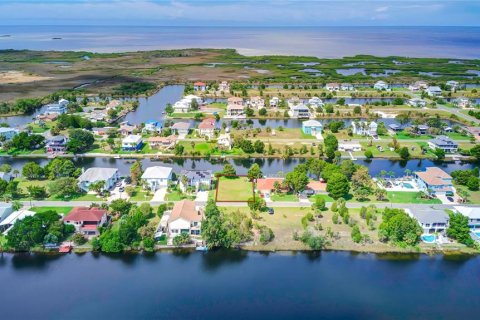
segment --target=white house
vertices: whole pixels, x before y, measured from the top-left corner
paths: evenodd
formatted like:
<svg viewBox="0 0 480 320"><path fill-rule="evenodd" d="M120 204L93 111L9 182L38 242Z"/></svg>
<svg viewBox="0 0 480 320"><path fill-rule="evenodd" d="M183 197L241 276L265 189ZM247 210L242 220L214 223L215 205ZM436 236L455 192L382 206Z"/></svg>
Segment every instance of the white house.
<svg viewBox="0 0 480 320"><path fill-rule="evenodd" d="M378 125L377 123L373 121L369 124L365 121L357 122L353 121L351 125L353 134L360 135L375 137L377 137L377 133Z"/></svg>
<svg viewBox="0 0 480 320"><path fill-rule="evenodd" d="M179 135L187 135L189 132L190 127L190 123L188 122L175 122L171 127L171 129Z"/></svg>
<svg viewBox="0 0 480 320"><path fill-rule="evenodd" d="M310 116L310 111L308 107L301 103L294 105L289 106L290 110L289 109L288 113L291 118L309 118Z"/></svg>
<svg viewBox="0 0 480 320"><path fill-rule="evenodd" d="M184 100L180 100L180 101L175 102L173 106L172 106L174 110L174 113L187 113L190 109L190 104L188 101Z"/></svg>
<svg viewBox="0 0 480 320"><path fill-rule="evenodd" d="M338 147L338 151L349 152L357 152L362 150L362 148L360 144L358 143L339 143Z"/></svg>
<svg viewBox="0 0 480 320"><path fill-rule="evenodd" d="M253 96L248 102L247 100L247 105L252 108L259 109L263 108L265 107L265 103L264 99L259 96Z"/></svg>
<svg viewBox="0 0 480 320"><path fill-rule="evenodd" d="M227 134L220 134L218 138L217 139L217 144L219 148L229 150L231 149L232 142L231 139L230 134L226 133Z"/></svg>
<svg viewBox="0 0 480 320"><path fill-rule="evenodd" d="M409 85L408 89L413 92L415 92L426 89L428 88L428 84L424 81L417 81L414 83Z"/></svg>
<svg viewBox="0 0 480 320"><path fill-rule="evenodd" d="M197 91L205 91L207 90L207 86L206 83L200 81L196 81L198 82L195 82L193 86L194 86L194 90Z"/></svg>
<svg viewBox="0 0 480 320"><path fill-rule="evenodd" d="M4 127L0 127L0 136L2 136L6 139L4 140L10 140L16 135L19 133L19 130L15 129L16 128Z"/></svg>
<svg viewBox="0 0 480 320"><path fill-rule="evenodd" d="M457 212L467 217L468 217L468 224L471 229L480 229L480 208L478 207L477 207L456 206L454 208L456 212Z"/></svg>
<svg viewBox="0 0 480 320"><path fill-rule="evenodd" d="M382 81L377 81L374 85L374 89L379 90L385 90L389 89L389 85L386 82Z"/></svg>
<svg viewBox="0 0 480 320"><path fill-rule="evenodd" d="M459 82L452 80L446 82L446 86L451 87L449 88L453 91L456 90L459 86Z"/></svg>
<svg viewBox="0 0 480 320"><path fill-rule="evenodd" d="M339 91L341 86L339 83L327 83L325 87L326 90L331 91Z"/></svg>
<svg viewBox="0 0 480 320"><path fill-rule="evenodd" d="M426 93L430 96L432 97L436 96L440 96L442 95L442 91L440 87L436 86L430 86L426 89Z"/></svg>
<svg viewBox="0 0 480 320"><path fill-rule="evenodd" d="M168 183L172 180L172 168L168 167L158 166L151 167L147 167L140 179L144 181L147 188L153 191L155 191L160 188L164 187L168 187Z"/></svg>
<svg viewBox="0 0 480 320"><path fill-rule="evenodd" d="M279 103L280 103L280 99L277 97L272 97L269 101L270 108L271 107L278 107Z"/></svg>
<svg viewBox="0 0 480 320"><path fill-rule="evenodd" d="M204 136L210 138L208 139L212 139L214 137L215 125L215 119L211 118L207 118L203 120L202 121L198 126L198 132L200 136Z"/></svg>
<svg viewBox="0 0 480 320"><path fill-rule="evenodd" d="M317 107L323 107L324 105L323 101L318 97L315 96L308 100L308 105L309 105L316 108Z"/></svg>
<svg viewBox="0 0 480 320"><path fill-rule="evenodd" d="M47 114L64 114L67 112L67 108L69 103L69 101L64 99L60 99L58 102L59 103L50 104L46 105L47 109L45 112Z"/></svg>
<svg viewBox="0 0 480 320"><path fill-rule="evenodd" d="M162 123L158 121L152 119L147 121L146 121L144 126L143 131L150 133L155 132L160 133L162 130Z"/></svg>
<svg viewBox="0 0 480 320"><path fill-rule="evenodd" d="M185 233L189 234L193 238L199 238L201 231L201 223L204 216L202 208L196 205L194 201L182 200L183 201L176 202L169 216L167 223L166 230L169 237L171 239L180 234Z"/></svg>
<svg viewBox="0 0 480 320"><path fill-rule="evenodd" d="M472 108L472 104L470 100L469 99L464 97L461 97L456 99L455 98L454 102L453 102L456 107L460 108L469 109L467 108Z"/></svg>
<svg viewBox="0 0 480 320"><path fill-rule="evenodd" d="M122 149L126 151L136 151L141 149L143 145L143 140L141 136L139 135L129 135L122 139Z"/></svg>
<svg viewBox="0 0 480 320"><path fill-rule="evenodd" d="M212 170L182 170L180 175L179 182L180 188L184 193L188 187L194 187L195 191L202 190L208 190L211 188L212 174Z"/></svg>
<svg viewBox="0 0 480 320"><path fill-rule="evenodd" d="M425 171L418 171L414 172L414 179L420 190L433 195L437 194L446 195L453 195L455 190L454 190L451 176L441 169L437 167L427 167Z"/></svg>
<svg viewBox="0 0 480 320"><path fill-rule="evenodd" d="M228 104L227 109L227 113L225 114L229 117L244 117L244 107L243 105L235 104Z"/></svg>
<svg viewBox="0 0 480 320"><path fill-rule="evenodd" d="M341 90L344 91L353 91L355 89L353 85L349 83L342 83L340 87Z"/></svg>
<svg viewBox="0 0 480 320"><path fill-rule="evenodd" d="M16 221L22 220L27 217L29 216L33 216L36 212L31 211L24 209L20 209L22 210L15 211L11 213L4 219L0 222L0 232L1 232L5 235L7 234L14 225Z"/></svg>
<svg viewBox="0 0 480 320"><path fill-rule="evenodd" d="M426 101L420 98L413 98L408 100L407 104L414 107L420 107L422 108L426 106Z"/></svg>
<svg viewBox="0 0 480 320"><path fill-rule="evenodd" d="M118 168L112 168L92 167L83 172L78 179L78 185L81 190L88 192L91 185L100 181L104 181L105 183L102 189L103 191L109 190L113 188L120 178Z"/></svg>
<svg viewBox="0 0 480 320"><path fill-rule="evenodd" d="M445 232L448 226L449 220L449 215L443 210L439 210L417 208L413 210L408 209L404 209L407 214L418 222L422 229L425 234Z"/></svg>
<svg viewBox="0 0 480 320"><path fill-rule="evenodd" d="M234 97L229 97L227 100L228 105L234 105L243 106L244 104L243 98L239 97L238 97L232 96Z"/></svg>
<svg viewBox="0 0 480 320"><path fill-rule="evenodd" d="M219 85L219 91L228 92L230 89L230 87L227 81L222 81Z"/></svg>

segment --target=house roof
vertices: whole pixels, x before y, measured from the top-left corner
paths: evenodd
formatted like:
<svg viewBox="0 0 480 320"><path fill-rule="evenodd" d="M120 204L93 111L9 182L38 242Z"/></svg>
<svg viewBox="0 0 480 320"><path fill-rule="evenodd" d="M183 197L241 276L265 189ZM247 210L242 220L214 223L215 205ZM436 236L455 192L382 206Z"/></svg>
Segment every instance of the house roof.
<svg viewBox="0 0 480 320"><path fill-rule="evenodd" d="M274 189L274 186L275 182L282 183L284 179L282 178L262 178L256 180L256 186L257 190L265 191L269 191Z"/></svg>
<svg viewBox="0 0 480 320"><path fill-rule="evenodd" d="M172 142L176 141L177 137L175 135L171 135L167 137L156 136L148 138L148 142L163 142L161 143L168 142Z"/></svg>
<svg viewBox="0 0 480 320"><path fill-rule="evenodd" d="M172 129L177 130L188 130L190 127L190 123L186 122L175 122L171 127Z"/></svg>
<svg viewBox="0 0 480 320"><path fill-rule="evenodd" d="M431 143L437 146L443 146L454 147L458 147L458 144L448 137L446 136L438 136L435 138L430 140Z"/></svg>
<svg viewBox="0 0 480 320"><path fill-rule="evenodd" d="M472 207L458 206L454 206L455 210L463 215L468 217L471 219L480 219L480 207Z"/></svg>
<svg viewBox="0 0 480 320"><path fill-rule="evenodd" d="M316 191L326 191L326 184L327 183L314 180L310 180L308 184L307 185L307 189L310 189Z"/></svg>
<svg viewBox="0 0 480 320"><path fill-rule="evenodd" d="M140 143L142 141L142 137L139 135L128 135L121 141L124 143Z"/></svg>
<svg viewBox="0 0 480 320"><path fill-rule="evenodd" d="M444 185L447 183L443 180L445 179L449 179L448 180L452 179L452 177L444 171L441 169L437 167L428 167L427 166L426 171L419 172L415 172L415 173L418 177L429 185Z"/></svg>
<svg viewBox="0 0 480 320"><path fill-rule="evenodd" d="M440 87L436 86L430 86L426 89L431 92L433 91L436 92L440 92L442 91Z"/></svg>
<svg viewBox="0 0 480 320"><path fill-rule="evenodd" d="M168 221L171 222L181 218L190 222L195 221L201 221L203 218L203 212L196 209L196 205L194 201L186 200L181 200L183 201L176 202L173 208Z"/></svg>
<svg viewBox="0 0 480 320"><path fill-rule="evenodd" d="M236 109L238 110L242 110L245 108L241 105L233 104L228 104L227 109L228 110Z"/></svg>
<svg viewBox="0 0 480 320"><path fill-rule="evenodd" d="M141 178L144 179L166 179L170 177L172 170L172 168L168 167L158 166L154 166L152 167L148 167L144 172Z"/></svg>
<svg viewBox="0 0 480 320"><path fill-rule="evenodd" d="M17 220L21 220L28 216L32 216L36 213L35 212L23 209L23 210L14 211L9 215L2 221L0 222L0 226L11 225L13 225Z"/></svg>
<svg viewBox="0 0 480 320"><path fill-rule="evenodd" d="M190 180L200 180L209 179L211 180L212 175L212 171L210 170L182 170L181 172L181 176L185 176Z"/></svg>
<svg viewBox="0 0 480 320"><path fill-rule="evenodd" d="M205 86L206 84L204 82L198 81L194 83L194 86Z"/></svg>
<svg viewBox="0 0 480 320"><path fill-rule="evenodd" d="M243 98L239 97L230 97L227 99L228 103L239 103L237 102L243 103Z"/></svg>
<svg viewBox="0 0 480 320"><path fill-rule="evenodd" d="M441 223L447 224L449 220L449 216L448 215L445 211L441 210L425 209L417 209L411 210L407 209L409 214L418 221L422 224L426 224Z"/></svg>
<svg viewBox="0 0 480 320"><path fill-rule="evenodd" d="M49 138L48 137L48 141L55 142L61 142L66 141L66 137L62 135L56 135L58 136L53 136Z"/></svg>
<svg viewBox="0 0 480 320"><path fill-rule="evenodd" d="M115 168L91 167L84 172L83 172L78 179L79 182L88 182L90 183L100 181L105 181L111 178L116 174L117 174L119 169Z"/></svg>
<svg viewBox="0 0 480 320"><path fill-rule="evenodd" d="M322 123L318 122L320 121L312 120L308 120L303 122L302 121L302 126L305 127L323 127Z"/></svg>
<svg viewBox="0 0 480 320"><path fill-rule="evenodd" d="M86 207L75 207L70 211L68 215L64 217L63 221L88 221L99 222L103 219L102 218L107 212L106 210L94 207L90 208Z"/></svg>
<svg viewBox="0 0 480 320"><path fill-rule="evenodd" d="M215 119L209 118L202 120L198 127L200 129L214 129L215 127Z"/></svg>

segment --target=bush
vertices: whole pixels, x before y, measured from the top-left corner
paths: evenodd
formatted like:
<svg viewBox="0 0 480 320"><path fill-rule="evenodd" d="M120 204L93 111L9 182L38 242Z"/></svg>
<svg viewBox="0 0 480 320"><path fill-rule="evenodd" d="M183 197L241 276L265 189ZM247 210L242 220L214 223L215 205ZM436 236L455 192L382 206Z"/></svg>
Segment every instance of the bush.
<svg viewBox="0 0 480 320"><path fill-rule="evenodd" d="M367 159L369 159L373 158L373 154L371 150L366 150L364 154Z"/></svg>
<svg viewBox="0 0 480 320"><path fill-rule="evenodd" d="M273 231L269 228L265 226L264 226L260 228L260 243L264 245L268 243L274 239L274 235Z"/></svg>
<svg viewBox="0 0 480 320"><path fill-rule="evenodd" d="M351 237L352 239L355 243L359 243L362 239L362 235L358 226L359 225L354 225L351 232Z"/></svg>
<svg viewBox="0 0 480 320"><path fill-rule="evenodd" d="M183 233L182 231L182 233L178 235L173 238L173 243L175 246L179 246L184 245L191 243L191 239L189 234L187 233Z"/></svg>
<svg viewBox="0 0 480 320"><path fill-rule="evenodd" d="M77 245L82 245L86 243L87 241L87 239L80 233L75 233L72 237L72 239L76 246Z"/></svg>

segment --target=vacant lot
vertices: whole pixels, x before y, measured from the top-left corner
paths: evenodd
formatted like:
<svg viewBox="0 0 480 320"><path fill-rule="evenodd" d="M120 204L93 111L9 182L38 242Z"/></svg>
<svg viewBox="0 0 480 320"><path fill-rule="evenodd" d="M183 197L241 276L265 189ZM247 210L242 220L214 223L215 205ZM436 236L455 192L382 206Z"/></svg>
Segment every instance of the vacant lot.
<svg viewBox="0 0 480 320"><path fill-rule="evenodd" d="M220 177L218 181L218 189L216 201L218 202L225 201L234 201L245 202L253 197L253 187L252 182L245 177Z"/></svg>
<svg viewBox="0 0 480 320"><path fill-rule="evenodd" d="M421 204L419 203L426 204L441 204L441 201L438 199L425 199L421 198L421 193L419 192L387 192L387 195L390 202L395 203L400 203Z"/></svg>

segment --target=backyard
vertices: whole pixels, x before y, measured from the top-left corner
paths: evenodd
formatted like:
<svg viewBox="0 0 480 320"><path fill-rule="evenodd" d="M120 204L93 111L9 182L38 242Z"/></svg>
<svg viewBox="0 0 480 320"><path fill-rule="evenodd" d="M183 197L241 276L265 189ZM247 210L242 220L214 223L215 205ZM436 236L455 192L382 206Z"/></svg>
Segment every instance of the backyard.
<svg viewBox="0 0 480 320"><path fill-rule="evenodd" d="M440 204L442 203L439 199L433 198L435 199L425 199L421 197L422 193L420 192L410 192L388 191L387 194L388 200L393 203L398 203L421 204Z"/></svg>
<svg viewBox="0 0 480 320"><path fill-rule="evenodd" d="M233 177L227 177L223 176L218 179L218 182L216 200L218 202L224 201L245 202L252 198L254 196L253 189L253 183L246 177L241 177L237 176Z"/></svg>

